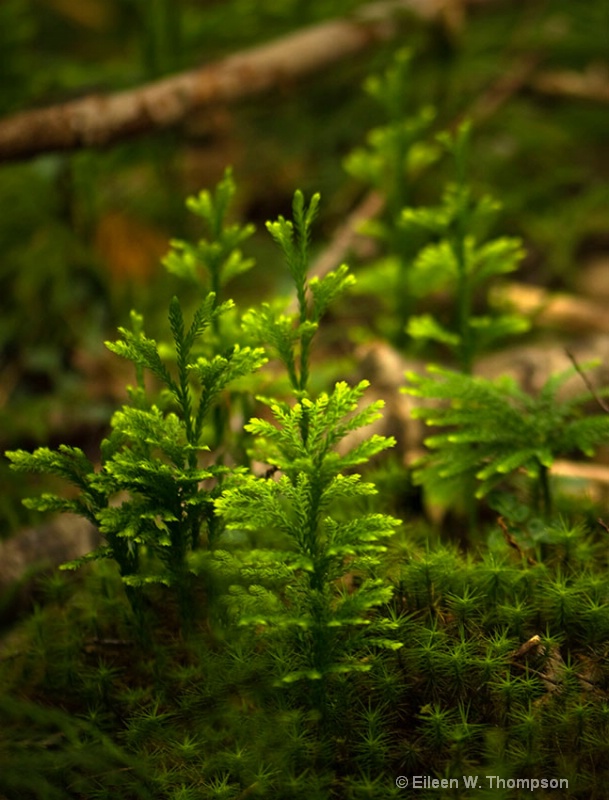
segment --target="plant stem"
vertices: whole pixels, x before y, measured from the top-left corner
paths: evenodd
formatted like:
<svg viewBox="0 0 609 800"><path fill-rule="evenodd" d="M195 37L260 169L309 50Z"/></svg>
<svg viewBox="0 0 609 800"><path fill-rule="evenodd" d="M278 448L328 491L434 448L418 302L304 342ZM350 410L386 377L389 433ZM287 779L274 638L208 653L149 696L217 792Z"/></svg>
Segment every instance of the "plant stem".
<svg viewBox="0 0 609 800"><path fill-rule="evenodd" d="M541 500L543 504L543 514L546 520L551 519L553 504L550 483L549 469L545 464L540 464L539 468L538 491L541 495Z"/></svg>

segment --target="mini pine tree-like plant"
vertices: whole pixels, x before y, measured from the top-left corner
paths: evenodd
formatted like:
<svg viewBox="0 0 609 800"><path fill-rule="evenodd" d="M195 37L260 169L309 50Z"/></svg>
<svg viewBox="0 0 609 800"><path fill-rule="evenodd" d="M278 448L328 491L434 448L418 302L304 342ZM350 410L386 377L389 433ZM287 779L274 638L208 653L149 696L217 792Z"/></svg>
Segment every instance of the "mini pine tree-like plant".
<svg viewBox="0 0 609 800"><path fill-rule="evenodd" d="M369 646L400 647L389 635L393 622L375 618L372 611L388 602L393 590L379 576L380 559L399 520L377 513L349 514L348 508L377 490L350 471L393 444L390 438L374 435L342 453L336 449L349 433L367 425L379 416L381 401L362 409L358 408L368 382L352 387L341 381L329 392L312 399L308 390L310 343L326 306L349 282L345 266L319 280L307 282L308 241L319 198L315 195L307 208L302 194L297 192L293 201L294 223L281 218L267 227L283 251L297 289L299 310L295 318L274 314L268 306L249 315L248 325L271 343L287 369L297 401L293 404L267 401L273 420L254 418L245 428L256 437L255 457L277 471L274 477L247 476L216 499L216 508L229 529L273 532L280 543L272 550L252 552L240 567L242 582L231 589L241 624L250 624L274 637L277 656L277 682L286 686L302 680L309 682L308 703L327 735L332 705L328 692L333 677L370 669L372 664L361 656ZM272 602L267 588L270 582L284 599L283 603ZM352 574L358 575L359 585L349 590Z"/></svg>
<svg viewBox="0 0 609 800"><path fill-rule="evenodd" d="M287 267L295 287L298 305L297 315L285 315L278 305L263 304L261 308L245 313L243 321L244 327L256 339L270 346L285 366L292 389L297 397L304 396L309 388L311 345L321 319L332 301L355 283L345 263L321 278L307 279L311 228L319 210L320 195L314 193L307 207L303 193L296 190L293 201L293 222L281 216L275 221L267 223L267 229L283 253Z"/></svg>
<svg viewBox="0 0 609 800"><path fill-rule="evenodd" d="M412 52L404 47L395 54L392 62L383 74L370 76L365 84L366 91L382 107L387 123L368 132L366 147L358 147L346 157L344 167L349 174L381 193L387 203L383 219L367 221L361 230L381 243L383 254L370 267L361 269L358 276L357 291L376 294L386 311L380 323L385 333L400 347L407 343L406 324L415 307L417 296L412 280L413 275L412 264L422 239L399 223L404 209L412 201L413 187L419 174L438 159L441 151L437 144L425 139L435 116L434 108L427 106L412 114L409 110L411 91Z"/></svg>
<svg viewBox="0 0 609 800"><path fill-rule="evenodd" d="M468 182L471 124L463 122L454 133L441 133L431 140L427 138L435 113L429 106L412 115L407 112L411 59L409 50L400 50L383 75L371 77L365 86L383 107L389 124L371 131L367 148L357 148L346 158L345 167L349 173L382 193L386 204L386 219L367 222L363 230L383 243L387 253L361 276L358 285L359 290L374 292L388 310L381 323L398 347L404 347L415 338L419 343L436 342L447 348L456 358L462 371L470 372L476 353L492 346L501 338L526 331L529 323L521 316L491 313L474 314L475 305L487 300L480 295L490 280L515 270L524 255L520 240L512 237L501 237L485 241L486 231L501 205L487 195L477 200ZM455 162L455 180L448 185L438 206L413 206L413 189L420 172L441 158L442 151L448 152ZM455 298L453 319L442 319L429 313L416 313L420 302L439 291L450 293Z"/></svg>
<svg viewBox="0 0 609 800"><path fill-rule="evenodd" d="M110 436L101 443L101 466L97 469L80 448L63 445L56 452L44 447L30 453L21 450L7 453L14 470L52 474L68 480L80 493L74 500L48 494L26 501L28 507L41 511L66 511L81 515L98 527L106 544L63 568L74 568L91 559L110 558L116 561L134 611L141 613L141 591L148 583L161 583L171 587L177 596L182 622L187 625L193 614L193 575L189 565L189 555L203 544L213 550L218 532L213 506L223 479L232 470L218 462L202 466L201 453L211 450L205 440L217 440L220 431L213 413L224 390L236 380L252 374L267 360L263 350L235 344L219 354L211 352L218 339L208 342L207 355L200 355L207 330L218 331L220 317L233 309L232 300L219 304L215 293L210 291L195 311L190 325L186 324L180 302L175 296L170 304L169 317L172 340L169 359L163 358L167 348L144 334L142 317L132 311L132 329L120 328L121 341L106 343L111 351L135 364L137 384L128 390L131 402L113 415ZM231 193L232 182L227 174L213 197L203 192L195 205L213 222L216 239L222 239L222 222ZM243 264L240 255L231 250L244 236L235 229L221 248L210 244L209 251L218 255L208 261L213 283L222 283L225 265ZM167 260L174 271L193 269L200 253L174 243L174 252ZM159 401L150 398L145 386L145 372L149 372L162 388Z"/></svg>
<svg viewBox="0 0 609 800"><path fill-rule="evenodd" d="M462 372L470 373L477 354L505 337L525 332L529 327L528 321L518 314L474 314L474 301L489 280L514 271L524 255L520 240L508 236L484 241L485 231L500 205L488 195L476 200L467 181L467 171L471 133L471 123L463 122L454 134L441 133L437 138L454 158L457 181L447 186L439 207L404 208L400 223L402 227L413 235L422 228L435 239L420 250L413 264L411 282L417 296L448 288L455 297L454 319L446 325L430 314L410 317L407 327L408 334L415 339L440 342L454 354Z"/></svg>
<svg viewBox="0 0 609 800"><path fill-rule="evenodd" d="M288 608L271 615L255 615L248 621L267 626L292 627L305 633L310 641L300 669L287 672L281 679L288 683L304 677L317 681L329 673L370 668L361 664L351 663L348 656L352 646L345 647L343 628L369 625L368 611L388 600L391 593L375 575L379 567L379 555L385 551L384 539L392 534L398 521L384 514L364 514L349 521L336 511L336 507L375 493L374 485L360 481L360 475L345 473L390 446L391 440L375 435L344 454L336 452L336 445L350 432L367 425L379 416L379 402L361 411L356 410L368 382L363 381L354 388L339 382L330 394L323 393L315 400L304 398L289 409L276 403L270 406L274 422L254 418L246 427L257 439L256 456L282 471L278 480L252 476L225 492L215 505L229 527L245 530L273 530L279 533L286 549L274 554L290 579ZM343 585L348 572L367 576L357 589L350 594ZM305 441L302 430L308 431Z"/></svg>
<svg viewBox="0 0 609 800"><path fill-rule="evenodd" d="M412 116L407 115L411 91L412 52L405 47L396 52L392 62L382 75L372 75L365 81L365 89L381 106L387 118L387 125L370 131L366 148L358 148L348 155L344 165L350 174L370 184L386 195L389 212L394 222L398 220L404 206L409 202L410 184L413 173L436 160L439 154L438 146L422 141L435 116L434 110L428 106ZM400 234L397 230L388 226L375 228L380 237L390 242L392 237Z"/></svg>
<svg viewBox="0 0 609 800"><path fill-rule="evenodd" d="M190 287L196 287L198 296L205 296L209 293L214 296L214 309L224 301L225 288L228 283L254 266L255 260L244 256L239 246L255 232L255 225L228 221L229 211L236 192L236 187L231 168L227 167L222 178L213 191L204 188L198 195L187 198L186 208L202 221L205 234L195 242L172 238L170 250L162 263L169 272L179 277ZM221 353L242 340L238 309L233 305L230 312L214 315L211 321L211 330L217 352ZM229 437L230 404L216 404L213 413L213 438L209 444L214 448L225 446Z"/></svg>

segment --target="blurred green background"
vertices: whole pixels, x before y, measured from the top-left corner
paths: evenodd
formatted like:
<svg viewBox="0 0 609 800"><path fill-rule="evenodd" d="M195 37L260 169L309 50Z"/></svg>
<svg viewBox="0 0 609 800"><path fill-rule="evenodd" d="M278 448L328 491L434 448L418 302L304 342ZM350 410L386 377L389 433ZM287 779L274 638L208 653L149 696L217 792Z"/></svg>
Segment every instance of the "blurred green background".
<svg viewBox="0 0 609 800"><path fill-rule="evenodd" d="M171 237L197 237L197 226L184 207L185 196L215 184L228 164L233 165L239 190L235 214L256 224L258 232L247 249L259 264L231 288L241 304L255 303L285 288L277 253L264 229L265 220L288 213L294 188L321 192L323 205L317 244L321 248L367 190L342 167L347 154L365 142L368 130L385 122L382 110L361 88L366 76L385 69L397 49L406 46L415 53L407 108L436 107L438 131L467 115L477 116L472 181L503 200L502 231L523 237L529 255L519 278L553 288L575 289L579 269L592 258L609 258L609 101L595 87L604 73L609 92L609 4L604 0L500 0L485 3L446 2L443 13L429 20L401 8L395 38L335 65L251 99L198 112L175 129L151 134L104 149L41 155L26 161L0 164L0 449L71 443L92 451L131 377L102 346L135 307L146 315L149 330L164 329L168 298L181 288L160 264ZM93 93L133 88L160 77L196 67L329 18L357 16L365 4L355 0L5 0L0 6L0 120L19 111L55 104ZM0 536L6 536L29 521L19 499L33 490L1 460ZM550 71L576 73L590 90L584 97L541 91L535 77ZM436 199L447 173L441 164L417 183L417 203ZM527 77L501 94L504 81L530 64Z"/></svg>

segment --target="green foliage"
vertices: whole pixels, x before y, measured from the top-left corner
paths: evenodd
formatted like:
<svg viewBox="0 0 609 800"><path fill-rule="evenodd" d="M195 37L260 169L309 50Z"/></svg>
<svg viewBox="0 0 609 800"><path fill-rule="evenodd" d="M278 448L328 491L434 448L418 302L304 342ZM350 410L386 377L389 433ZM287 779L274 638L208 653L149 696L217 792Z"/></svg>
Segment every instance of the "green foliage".
<svg viewBox="0 0 609 800"><path fill-rule="evenodd" d="M390 121L389 125L371 132L368 149L358 149L349 156L345 165L350 173L382 192L387 204L385 221L369 223L365 230L382 241L388 255L363 278L362 285L378 294L389 308L393 325L397 319L402 328L392 335L398 345L406 345L405 333L416 340L439 342L454 353L462 370L469 373L476 353L490 347L499 339L528 330L527 321L514 315L474 315L474 306L486 284L495 277L513 272L524 255L519 239L506 237L484 241L485 232L500 206L487 195L476 201L467 180L471 132L469 123L462 123L454 134L440 133L432 143L424 141L435 115L427 106L414 117L407 117L406 100L409 86L411 57L409 51L400 51L383 76L369 79L367 89L383 106ZM412 190L417 174L440 158L441 148L453 156L457 179L445 189L440 207L412 206ZM455 299L454 319L447 324L429 313L416 315L416 307L423 299L441 291L448 291Z"/></svg>
<svg viewBox="0 0 609 800"><path fill-rule="evenodd" d="M220 309L213 310L214 296L208 295L186 333L178 300L171 302L170 319L177 358L178 375L173 377L159 355L157 343L143 334L138 324L135 331L121 329L123 340L108 345L114 352L133 361L139 370L148 369L168 390L178 412L163 411L155 405L146 406L143 384L131 393L136 405L125 407L112 418L112 435L102 443L102 466L97 472L79 448L60 447L57 454L43 447L31 454L19 451L7 454L16 469L51 473L65 478L81 491L76 500L65 500L49 494L28 503L39 511L58 510L77 512L98 525L109 545L75 563L95 557L110 557L117 561L124 580L130 587L139 587L151 581L166 583L178 591L183 602L183 612L188 614L189 602L187 556L189 551L199 546L202 526L206 526L207 546L213 546L214 529L212 503L218 488L201 490L201 481L219 482L228 470L223 465L198 466L197 453L209 449L201 443L203 428L214 402L230 382L257 369L265 360L262 351L236 347L228 355L190 360L191 348ZM163 567L158 571L148 572L141 563L140 554L143 548L152 567L155 556ZM198 378L201 388L196 397L191 384L191 374ZM111 504L111 500L122 492L129 496L118 505Z"/></svg>
<svg viewBox="0 0 609 800"><path fill-rule="evenodd" d="M195 244L176 239L172 240L170 253L164 258L163 262L168 271L199 285L203 286L219 300L223 288L231 279L253 267L253 260L244 258L238 246L254 233L254 225L227 224L227 213L236 190L231 170L226 168L224 176L212 194L209 190L202 190L198 196L187 198L187 208L204 221L210 238L200 240ZM207 283L204 282L203 270L207 276Z"/></svg>
<svg viewBox="0 0 609 800"><path fill-rule="evenodd" d="M135 7L138 13L138 26L144 73L148 79L156 78L169 72L176 70L181 66L183 53L182 28L183 3L164 0L155 0L151 2L145 2L141 0L135 0Z"/></svg>
<svg viewBox="0 0 609 800"><path fill-rule="evenodd" d="M129 792L132 798L152 798L143 766L94 726L57 709L50 709L29 701L3 696L0 700L1 733L0 738L0 790L5 797L40 798L51 800L67 800L76 796L109 797L110 793Z"/></svg>
<svg viewBox="0 0 609 800"><path fill-rule="evenodd" d="M75 602L40 610L29 622L30 649L23 645L2 663L3 674L20 670L37 692L85 708L86 722L52 712L0 709L11 735L7 742L8 777L14 764L24 764L33 781L42 774L55 786L59 779L51 764L70 770L89 784L68 783L60 797L77 797L77 784L91 797L107 797L97 785L112 786L117 797L144 796L144 785L154 797L224 796L237 799L242 793L333 800L348 796L390 797L397 775L479 775L479 786L490 790L486 775L500 775L507 779L553 776L568 780L571 797L602 799L597 780L606 774L606 741L609 723L606 699L607 667L602 657L609 625L606 549L601 535L589 533L596 555L565 551L563 542L583 535L566 525L554 532L556 543L547 542L546 563L533 565L513 556L506 543L502 552L467 559L450 547L416 547L409 534L381 539L391 559L382 566L385 587L393 586L389 605L373 605L364 613L369 625L346 622L340 610L348 594L333 586L335 605L344 624L328 633L344 646L333 655L348 672L327 672L325 679L304 675L274 687L272 679L286 676L286 664L304 670L312 626L307 613L305 571L297 567L281 585L274 616L261 610L260 600L251 592L262 622L246 625L212 646L204 630L185 641L163 623L150 650L131 640L127 629L116 626L115 581L102 590L101 575L93 575ZM83 598L95 593L98 618L87 621ZM25 759L31 748L42 753L36 773ZM393 647L374 644L380 624ZM251 553L252 575L263 571L256 552ZM303 628L296 626L297 612L302 612ZM325 703L325 726L318 714ZM283 554L294 559L296 547ZM509 796L530 796L524 790Z"/></svg>
<svg viewBox="0 0 609 800"><path fill-rule="evenodd" d="M447 288L455 295L455 318L451 326L446 326L430 315L412 317L408 324L408 333L416 339L431 339L442 343L455 353L461 371L470 372L476 354L494 344L497 339L526 331L529 326L524 318L514 315L474 315L474 302L476 295L491 279L514 271L524 254L519 240L505 237L483 242L481 235L499 205L487 196L475 201L466 180L470 132L470 125L464 122L453 135L441 134L438 138L454 157L456 169L456 183L448 186L439 207L405 208L402 213L401 224L408 230L422 228L437 240L422 249L413 263L413 282L416 294Z"/></svg>
<svg viewBox="0 0 609 800"><path fill-rule="evenodd" d="M395 55L391 64L382 75L371 76L365 83L365 89L382 107L387 119L387 125L372 130L368 135L368 148L356 148L346 159L345 168L352 175L381 191L386 198L391 218L384 227L372 229L382 239L386 240L390 249L399 249L399 230L395 224L411 193L411 181L421 169L433 163L439 157L439 147L423 140L435 116L434 110L428 106L412 117L408 116L410 99L412 94L412 52L407 49L400 49Z"/></svg>
<svg viewBox="0 0 609 800"><path fill-rule="evenodd" d="M309 249L312 225L318 212L320 196L315 193L307 206L302 192L296 190L293 200L293 222L280 216L277 221L267 223L267 229L284 254L287 267L296 289L298 313L288 316L280 313L277 307L264 303L261 309L251 311L244 316L244 325L258 340L271 345L286 368L291 385L297 397L304 396L308 388L310 369L310 348L321 318L331 302L354 283L353 277L349 275L347 266L343 265L321 278L307 279L310 258Z"/></svg>
<svg viewBox="0 0 609 800"><path fill-rule="evenodd" d="M378 417L380 402L354 414L367 382L354 387L338 384L330 395L322 394L315 402L305 398L290 409L274 404L271 408L276 424L256 418L245 427L257 437L256 458L276 466L283 473L277 481L252 476L216 500L216 506L230 528L253 531L272 530L278 533L287 551L274 554L276 565L288 573L284 588L290 598L287 607L243 617L244 622L292 632L292 645L303 652L291 652L299 668L286 670L281 679L288 683L301 678L324 680L331 674L370 668L357 660L353 651L362 644L352 630L370 625L369 610L389 600L391 592L377 577L381 554L386 550L382 540L391 535L398 521L383 514L364 514L348 520L336 508L375 493L375 486L361 481L359 475L344 473L392 445L394 441L378 436L371 437L342 454L337 453L335 447L348 433L366 425ZM350 593L346 591L347 574L361 574L362 584ZM273 560L266 558L259 575L272 578ZM305 417L307 436L302 433Z"/></svg>
<svg viewBox="0 0 609 800"><path fill-rule="evenodd" d="M413 187L419 174L439 157L440 151L436 144L424 141L435 116L434 110L428 105L413 116L408 115L409 99L412 93L411 52L405 48L396 53L393 62L382 75L369 77L365 85L367 92L383 107L387 120L387 125L371 130L366 148L357 148L345 159L345 169L353 176L382 193L386 201L385 219L367 222L362 230L380 241L387 252L384 259L363 270L359 283L359 291L372 291L378 295L387 309L386 322L393 327L387 333L399 345L405 344L405 328L417 296L411 283L412 261L417 250L417 239L408 234L400 223L403 208L411 201Z"/></svg>
<svg viewBox="0 0 609 800"><path fill-rule="evenodd" d="M212 412L224 390L237 379L251 374L266 361L263 350L235 345L226 352L209 357L195 354L207 329L213 328L218 318L232 308L231 301L218 305L212 291L194 312L193 320L187 327L179 301L174 296L169 311L175 367L163 360L159 343L144 334L142 316L132 312L132 329L120 328L122 340L106 344L111 351L135 364L137 387L130 390L132 403L113 415L111 436L101 444L101 466L98 471L79 448L63 446L56 452L41 447L32 454L21 451L7 453L14 469L59 475L80 490L77 498L68 500L48 494L27 503L39 511L72 511L85 517L98 526L108 544L70 566L100 557L116 560L134 606L140 607L138 590L151 582L165 583L176 591L184 621L193 616L192 584L188 566L188 554L203 541L212 549L217 535L212 504L229 469L220 463L201 468L198 455L209 448L203 441ZM220 237L225 208L233 188L228 176L217 190L215 202L201 194L198 205L216 215L216 232ZM163 388L161 407L147 397L144 375L147 370ZM225 252L216 264L218 277L226 261L235 261ZM222 437L222 429L215 431L217 440Z"/></svg>
<svg viewBox="0 0 609 800"><path fill-rule="evenodd" d="M275 422L255 417L245 428L257 438L253 456L281 473L277 480L251 475L228 490L215 503L230 530L273 533L278 539L278 549L265 553L257 550L235 566L243 584L234 586L232 609L242 623L263 627L287 645L286 658L277 657L276 672L281 683L288 684L304 679L313 682L312 706L320 716L323 729L329 722L328 678L371 668L356 656L366 642L399 647L382 633L394 627L387 621L371 621L371 610L389 601L392 591L378 578L381 554L387 549L382 541L392 534L398 521L386 515L370 513L345 519L346 505L377 492L373 485L348 472L395 443L390 439L375 434L343 452L336 450L345 437L376 420L383 402L357 409L368 381L351 388L343 382L312 400L307 390L311 342L321 317L331 301L351 283L345 265L321 279L307 281L309 236L320 198L316 194L307 207L301 192L295 193L293 205L294 222L282 218L266 227L285 254L287 266L296 288L299 312L296 319L273 315L269 306L248 315L247 326L272 343L286 366L297 401L294 405L267 401ZM286 596L286 605L272 603L265 585ZM351 574L358 575L362 583L350 593L346 588ZM296 350L301 351L298 369Z"/></svg>
<svg viewBox="0 0 609 800"><path fill-rule="evenodd" d="M5 89L2 94L2 98L0 106L0 114L8 113L22 101L21 95L26 89L28 82L28 66L24 51L33 39L35 30L35 21L29 16L26 3L22 0L9 0L0 6L0 50L4 53L0 66L0 80Z"/></svg>
<svg viewBox="0 0 609 800"><path fill-rule="evenodd" d="M427 425L448 428L447 432L435 434L425 441L431 452L420 460L415 470L415 480L434 492L453 496L471 491L470 487L476 483L475 496L480 499L511 475L524 470L535 482L535 492L547 518L551 515L552 507L549 471L555 458L578 450L589 456L609 435L609 416L586 413L584 404L594 399L589 392L562 400L559 393L564 383L577 371L573 368L551 377L535 398L520 390L514 380L506 377L493 381L433 367L425 377L408 372L409 388L403 389L406 393L435 402L430 406L425 405L413 410L413 416L423 419Z"/></svg>
<svg viewBox="0 0 609 800"><path fill-rule="evenodd" d="M9 452L14 470L46 472L69 481L79 492L71 500L48 494L29 503L38 510L73 510L97 524L107 544L69 567L108 557L116 562L138 623L158 595L150 584L166 584L176 597L183 629L191 630L199 617L194 597L225 590L226 622L237 620L258 634L262 627L270 633L263 654L266 674L291 693L304 714L297 740L305 741L312 760L324 770L320 775L320 793L330 781L338 728L333 690L347 698L349 676L371 671L366 652L402 647L395 638L396 622L377 615L393 594L380 576L383 553L399 521L380 513L348 513L349 505L375 495L375 487L350 472L394 443L378 434L338 451L344 439L378 418L382 402L359 408L367 381L351 388L344 382L313 400L306 389L311 338L331 301L350 284L345 266L319 280L307 280L309 231L319 199L306 207L301 193L295 194L293 224L282 218L269 229L283 251L299 293L298 318L270 321L267 331L281 343L277 330L283 331L291 346L277 349L289 364L300 358L293 406L269 400L274 422L254 418L245 429L257 439L254 455L282 472L278 481L244 474L243 468L200 462L217 398L233 380L246 376L266 361L263 351L237 345L222 354L198 355L215 319L232 307L209 293L187 326L179 300L170 302L171 353L144 333L142 316L132 312L132 327L120 329L123 338L107 347L135 365L137 385L129 390L131 402L113 415L111 436L101 444L102 464L97 470L78 447ZM234 796L252 786L275 788L278 775L290 775L295 791L311 793L311 782L302 778L302 754L297 747L269 760L263 752L277 736L269 730L259 749L252 749L251 738L234 737L233 714L223 703L201 727L183 732L158 689L154 694L133 690L126 699L128 710L123 739L129 750L145 756L170 737L173 756L190 765L196 758L191 742L210 740L210 725L228 714L231 741L220 742L199 780L207 793ZM241 693L254 647L246 634L230 630L235 644L215 656L213 648L204 657L209 670L206 700L214 706L231 673L225 660L232 657ZM121 667L101 659L95 668L82 671L80 695L95 700L87 715L92 722L104 720L115 699ZM48 690L60 691L71 670L65 664L79 648L76 639L53 660L58 670L45 674ZM230 535L241 531L260 536L264 546L245 553L230 547ZM34 634L38 649L50 658L54 642L41 617ZM178 781L160 766L154 781L161 791L177 791ZM154 403L145 381L148 372L163 391ZM153 660L156 686L167 655L158 652ZM305 702L296 686L306 680L315 688ZM153 624L138 647L154 647ZM361 723L374 738L379 716ZM266 313L248 315L251 330ZM268 697L279 713L283 701ZM70 608L61 594L63 614Z"/></svg>
<svg viewBox="0 0 609 800"><path fill-rule="evenodd" d="M154 797L286 797L294 800L397 797L396 775L460 776L459 797L498 795L485 776L566 778L571 797L602 798L607 777L609 713L606 642L609 631L606 531L569 520L534 521L515 494L496 494L504 481L511 490L525 470L535 481L534 503L552 511L548 471L555 457L578 449L587 454L607 436L607 418L585 414L586 395L564 400L558 394L568 374L553 377L535 399L505 379L494 383L436 368L438 376L410 376L412 393L431 403L417 412L428 424L449 428L428 440L432 451L414 470L424 487L490 497L505 516L482 551L462 553L432 538L412 517L408 531L397 532L398 521L381 512L375 485L355 472L394 443L364 430L378 418L382 403L362 404L368 381L313 394L312 342L330 303L353 283L344 265L321 279L309 279L310 238L320 199L295 193L292 218L267 224L296 286L297 312L285 313L279 301L247 313L242 326L283 361L293 391L290 403L272 396L244 431L255 442L245 459L245 435L236 449L227 422L238 420L230 390L252 387L250 375L267 360L262 349L244 346L236 309L220 295L228 281L251 264L237 249L251 228L226 223L234 186L229 172L214 192L203 192L188 205L206 224L208 237L193 245L178 239L166 261L169 270L206 291L190 317L175 297L169 308L170 345L148 337L138 313L109 349L134 364L137 378L128 403L116 412L97 467L75 445L9 453L14 469L58 476L74 487L68 498L47 494L29 504L40 510L77 512L97 525L107 541L86 569L43 584L44 607L35 609L0 663L2 681L14 694L65 708L65 716L0 699L0 715L11 737L0 748L4 792L54 797L140 797L150 785ZM456 158L457 178L438 207L408 207L412 176L438 156L437 146L420 144L431 114L402 125L408 58L402 54L386 76L369 84L394 122L370 139L370 150L352 159L353 169L387 194L388 219L376 229L398 267L398 281L381 287L391 306L402 286L392 325L449 346L466 374L478 350L522 324L473 313L487 282L514 269L521 254L517 240L484 238L494 203L475 199L465 182L468 128L441 140ZM456 298L455 320L416 317L411 302L447 286ZM141 637L119 587L124 586L137 616L151 622ZM285 2L281 12L317 14L301 4ZM481 789L466 790L463 775L480 776Z"/></svg>

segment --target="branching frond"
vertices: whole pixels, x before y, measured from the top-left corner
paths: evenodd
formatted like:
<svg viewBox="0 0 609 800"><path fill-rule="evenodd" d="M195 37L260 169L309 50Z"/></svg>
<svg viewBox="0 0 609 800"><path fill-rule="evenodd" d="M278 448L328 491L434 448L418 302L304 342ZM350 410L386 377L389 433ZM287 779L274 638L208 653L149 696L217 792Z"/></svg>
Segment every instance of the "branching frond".
<svg viewBox="0 0 609 800"><path fill-rule="evenodd" d="M419 406L412 414L430 426L448 428L447 432L431 436L425 441L431 452L422 459L415 471L416 481L430 485L444 479L478 480L477 496L482 497L507 476L521 469L539 479L559 455L566 455L577 449L588 455L609 436L609 415L584 415L582 404L589 396L563 401L556 395L564 383L573 373L572 369L551 377L535 399L518 388L512 379L504 378L494 381L435 368L428 376L406 375L411 385L405 391L420 398L435 401L433 407Z"/></svg>

